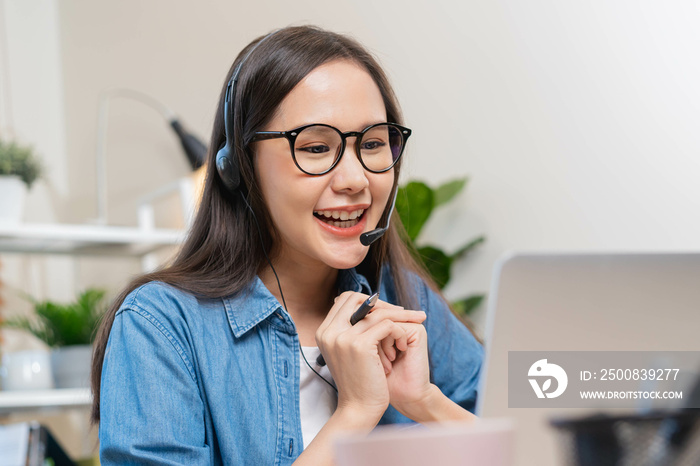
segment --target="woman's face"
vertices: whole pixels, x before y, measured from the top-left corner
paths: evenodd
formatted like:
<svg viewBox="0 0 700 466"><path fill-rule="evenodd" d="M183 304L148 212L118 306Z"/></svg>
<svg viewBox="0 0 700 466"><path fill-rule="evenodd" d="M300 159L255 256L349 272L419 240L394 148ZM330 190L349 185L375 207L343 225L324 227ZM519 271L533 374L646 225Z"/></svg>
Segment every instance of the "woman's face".
<svg viewBox="0 0 700 466"><path fill-rule="evenodd" d="M338 269L346 269L359 265L369 250L359 242L360 234L375 229L388 201L394 178L394 169L378 174L369 172L361 165L356 153L354 137L350 137L340 160L333 170L321 176L310 176L299 170L292 159L288 140L283 138L254 142L255 168L264 198L281 241L275 245L282 261L311 266L324 265ZM287 131L307 124L321 123L333 126L343 132L360 131L374 123L386 122L387 116L380 90L371 77L364 69L349 61L333 61L318 67L310 73L285 97L265 131Z"/></svg>

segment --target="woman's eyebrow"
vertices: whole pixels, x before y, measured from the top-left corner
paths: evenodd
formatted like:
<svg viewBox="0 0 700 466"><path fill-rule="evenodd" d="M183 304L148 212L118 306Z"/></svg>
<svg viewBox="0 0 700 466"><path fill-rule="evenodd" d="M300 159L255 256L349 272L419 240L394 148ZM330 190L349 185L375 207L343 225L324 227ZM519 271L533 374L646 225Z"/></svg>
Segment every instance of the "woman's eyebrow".
<svg viewBox="0 0 700 466"><path fill-rule="evenodd" d="M374 119L359 125L354 129L348 131L361 131L371 126L381 123L386 123L389 121L385 118L383 119ZM335 127L336 128L343 132L348 132L334 124L328 123L323 121L316 120L294 125L293 124L293 128L297 128L310 125L317 124L323 124ZM287 131L292 128L283 130Z"/></svg>
<svg viewBox="0 0 700 466"><path fill-rule="evenodd" d="M371 121L373 122L367 123L361 128L364 129L370 127L370 126L382 123L387 123L388 121L385 117L384 119L376 120Z"/></svg>

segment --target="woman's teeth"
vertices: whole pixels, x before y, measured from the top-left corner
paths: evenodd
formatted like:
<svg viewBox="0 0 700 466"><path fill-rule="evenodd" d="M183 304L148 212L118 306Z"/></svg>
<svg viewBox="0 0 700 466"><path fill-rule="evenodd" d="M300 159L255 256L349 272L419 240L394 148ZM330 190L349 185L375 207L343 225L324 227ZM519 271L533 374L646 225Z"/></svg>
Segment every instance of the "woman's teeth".
<svg viewBox="0 0 700 466"><path fill-rule="evenodd" d="M345 211L313 211L316 216L330 225L341 228L347 228L355 225L359 222L358 218L364 213L364 209L359 209L351 212Z"/></svg>

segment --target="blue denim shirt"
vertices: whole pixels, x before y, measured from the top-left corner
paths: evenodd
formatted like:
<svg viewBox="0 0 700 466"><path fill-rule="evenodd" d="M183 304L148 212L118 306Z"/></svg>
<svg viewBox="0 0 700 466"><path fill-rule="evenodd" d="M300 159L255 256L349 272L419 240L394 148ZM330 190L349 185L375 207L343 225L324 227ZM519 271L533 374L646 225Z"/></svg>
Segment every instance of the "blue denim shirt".
<svg viewBox="0 0 700 466"><path fill-rule="evenodd" d="M247 290L227 299L201 299L160 282L151 282L135 290L125 299L113 322L102 370L99 433L102 464L263 464L268 465L291 464L303 450L299 408L299 341L293 320L257 277ZM448 397L465 408L474 411L477 383L484 350L466 328L454 317L441 299L422 282L417 289L422 309L425 313L433 381ZM341 291L350 290L370 294L367 280L353 270L341 271L338 283ZM380 424L411 422L390 406ZM389 302L396 302L391 279L382 282L380 297Z"/></svg>

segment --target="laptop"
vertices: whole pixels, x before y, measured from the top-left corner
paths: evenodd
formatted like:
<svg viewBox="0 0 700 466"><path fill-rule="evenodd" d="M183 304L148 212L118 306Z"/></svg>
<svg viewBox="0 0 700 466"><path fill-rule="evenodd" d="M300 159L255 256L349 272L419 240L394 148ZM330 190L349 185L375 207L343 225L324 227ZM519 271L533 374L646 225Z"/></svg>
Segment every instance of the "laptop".
<svg viewBox="0 0 700 466"><path fill-rule="evenodd" d="M562 440L548 422L552 419L579 417L602 411L588 408L509 408L508 378L509 356L521 351L547 352L552 351L700 351L700 253L592 254L540 254L510 254L501 259L495 267L489 301L485 336L486 346L486 361L482 375L477 414L483 418L510 418L515 424L515 466L533 465L548 466L563 463ZM523 376L524 391L532 392ZM652 367L655 361L646 361ZM639 408L649 409L641 403Z"/></svg>

